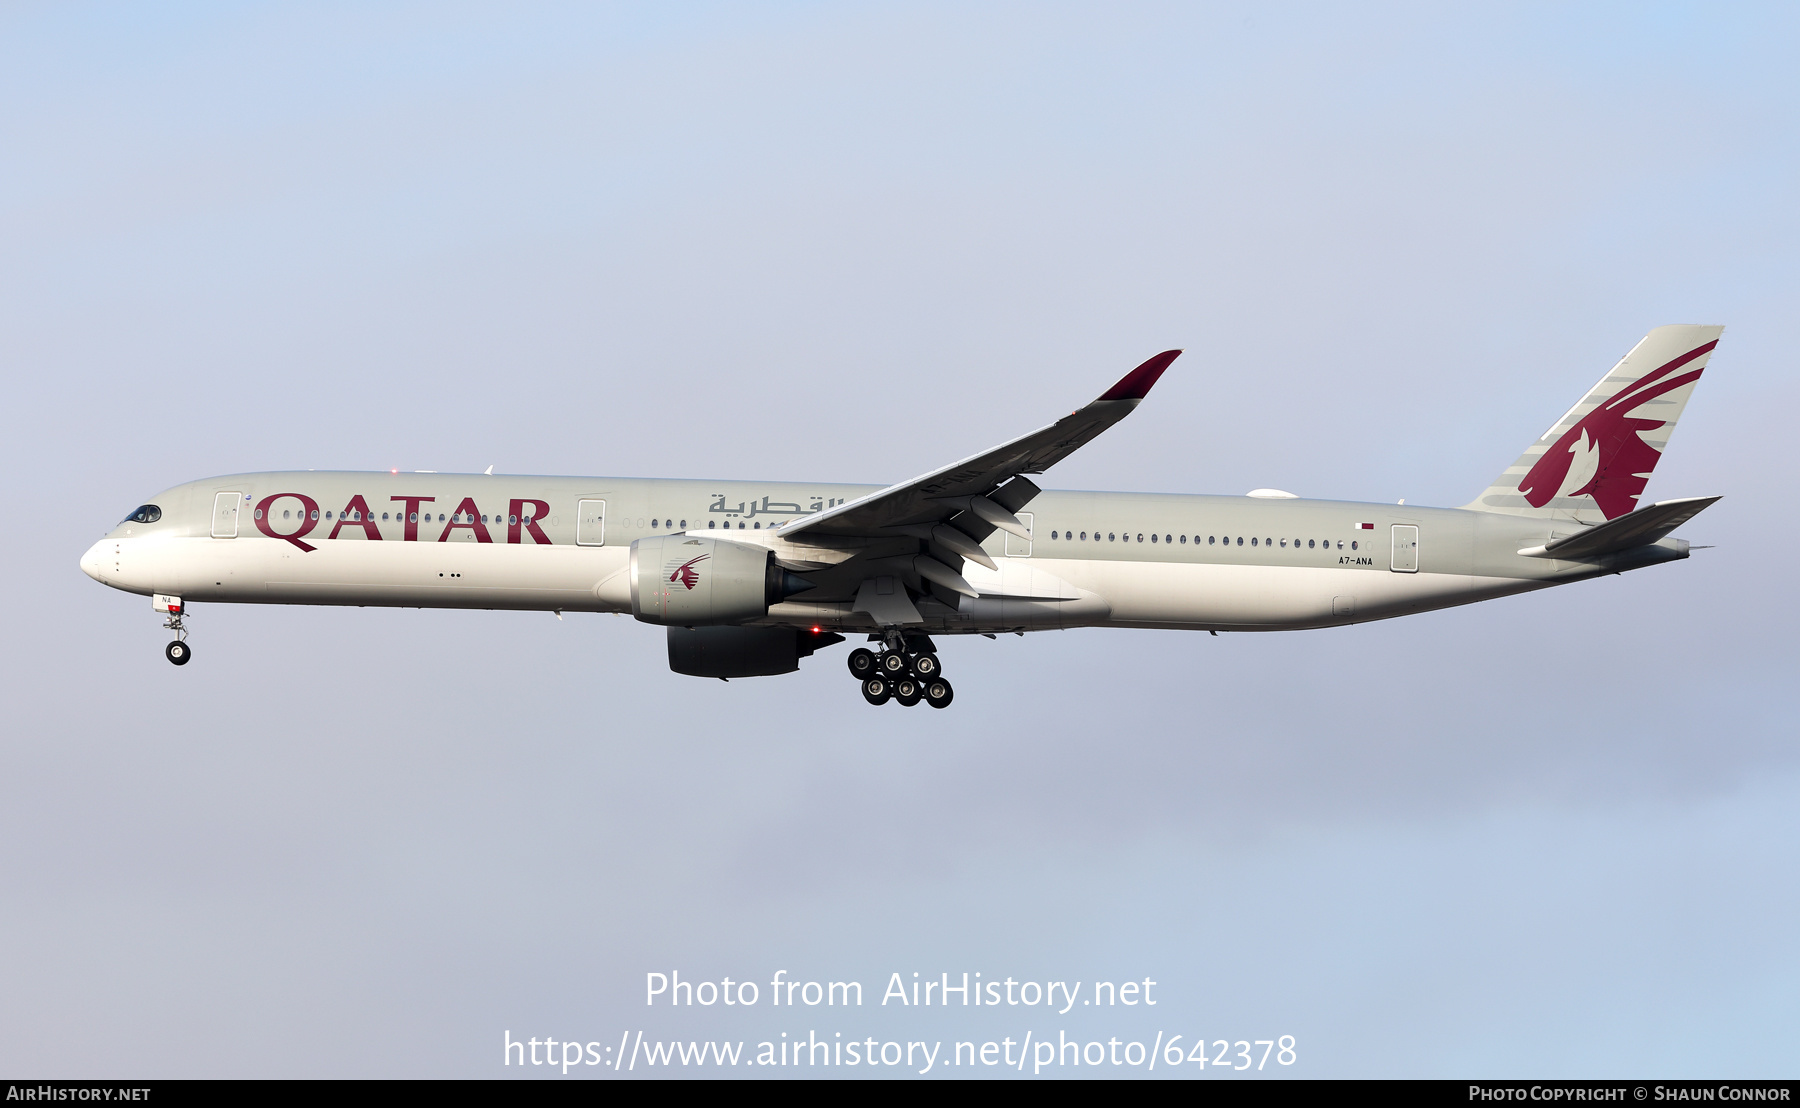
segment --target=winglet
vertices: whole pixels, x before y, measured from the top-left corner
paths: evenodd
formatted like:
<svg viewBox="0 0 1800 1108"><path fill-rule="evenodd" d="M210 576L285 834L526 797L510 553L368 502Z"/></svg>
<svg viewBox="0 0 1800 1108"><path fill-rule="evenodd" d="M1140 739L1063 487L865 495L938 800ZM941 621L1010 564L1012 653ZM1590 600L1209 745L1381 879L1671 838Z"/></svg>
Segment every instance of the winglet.
<svg viewBox="0 0 1800 1108"><path fill-rule="evenodd" d="M1099 397L1097 401L1134 400L1143 399L1168 367L1183 352L1178 349L1162 352L1150 358L1120 379L1111 389Z"/></svg>

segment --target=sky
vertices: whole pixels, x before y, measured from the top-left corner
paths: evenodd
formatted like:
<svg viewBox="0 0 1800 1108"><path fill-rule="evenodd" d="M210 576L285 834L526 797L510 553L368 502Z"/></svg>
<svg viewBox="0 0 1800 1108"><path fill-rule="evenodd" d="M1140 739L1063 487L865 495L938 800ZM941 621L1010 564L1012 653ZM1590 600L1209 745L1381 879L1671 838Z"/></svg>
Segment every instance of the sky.
<svg viewBox="0 0 1800 1108"><path fill-rule="evenodd" d="M935 1064L730 1069L732 1076L1792 1077L1800 1038L1800 752L1796 748L1792 474L1773 466L1800 400L1791 365L1800 240L1800 18L1789 5L911 5L15 4L0 10L0 485L12 526L0 550L15 620L0 645L0 1072L33 1077L705 1077L721 1068L517 1063L503 1043L674 1041L945 1043ZM1043 477L1045 487L1466 503L1654 325L1728 328L1646 495L1726 497L1683 529L1689 561L1511 599L1351 628L1265 635L1094 630L941 643L952 708L868 708L833 649L784 677L716 683L669 673L660 630L615 616L205 605L189 617L195 662L172 668L148 600L102 588L78 570L81 551L159 489L212 474L306 467L894 483L1053 420L1159 349L1187 350L1133 417ZM880 1001L891 980L984 980L1153 982L1153 1005L918 1008ZM954 1045L1137 1041L1147 1065L948 1066ZM646 1004L654 973L760 983L755 1006ZM1293 1059L1239 1072L1162 1053L1173 1035L1212 1054L1292 1035ZM861 1007L774 1007L774 978L862 983Z"/></svg>

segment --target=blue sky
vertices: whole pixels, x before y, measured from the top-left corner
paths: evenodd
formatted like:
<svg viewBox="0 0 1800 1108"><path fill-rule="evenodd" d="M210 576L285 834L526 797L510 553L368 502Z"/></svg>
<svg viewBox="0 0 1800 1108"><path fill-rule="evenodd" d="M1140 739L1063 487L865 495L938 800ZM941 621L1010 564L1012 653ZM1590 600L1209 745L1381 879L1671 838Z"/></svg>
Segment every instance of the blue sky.
<svg viewBox="0 0 1800 1108"><path fill-rule="evenodd" d="M63 1076L500 1076L501 1032L612 1041L623 1031L758 1041L786 1030L954 1040L1052 1034L1298 1039L1297 1076L1791 1075L1797 856L1791 477L1776 461L1799 397L1790 368L1796 281L1796 18L1786 6L912 6L12 6L0 22L0 361L12 417L2 451L16 630L0 647L9 711L0 788L0 1070ZM1234 493L1268 485L1315 497L1465 503L1652 325L1725 323L1728 331L1647 494L1726 496L1682 533L1712 548L1679 565L1382 625L1269 636L1084 631L944 646L958 701L948 712L866 709L833 651L785 678L710 684L666 672L660 632L616 617L202 606L191 667L168 667L148 603L94 586L75 561L120 515L163 487L214 473L315 466L892 482L1005 439L1084 402L1155 350L1188 350L1133 419L1049 473L1049 487ZM879 988L891 972L1162 982L1159 1007L1104 1017L863 1011L793 1024L769 1012L645 1010L645 972L766 980L779 969Z"/></svg>

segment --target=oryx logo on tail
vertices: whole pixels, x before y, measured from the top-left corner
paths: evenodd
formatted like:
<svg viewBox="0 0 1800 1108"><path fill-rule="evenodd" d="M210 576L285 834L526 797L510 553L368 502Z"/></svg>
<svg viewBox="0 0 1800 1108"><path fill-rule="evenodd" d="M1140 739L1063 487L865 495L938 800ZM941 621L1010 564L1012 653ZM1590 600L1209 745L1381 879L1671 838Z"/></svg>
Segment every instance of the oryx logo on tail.
<svg viewBox="0 0 1800 1108"><path fill-rule="evenodd" d="M1528 471L1518 488L1532 506L1541 508L1555 497L1591 496L1608 520L1632 511L1661 455L1659 450L1645 441L1641 433L1662 428L1671 420L1631 415L1655 399L1698 380L1704 367L1683 374L1676 371L1715 348L1716 339L1687 352L1624 387L1569 428Z"/></svg>
<svg viewBox="0 0 1800 1108"><path fill-rule="evenodd" d="M691 592L696 587L698 580L698 571L694 568L698 562L710 558L711 554L702 554L682 564L670 574L669 579L671 583L680 583Z"/></svg>
<svg viewBox="0 0 1800 1108"><path fill-rule="evenodd" d="M1722 334L1723 327L1711 325L1669 325L1653 329L1539 437L1467 507L1484 511L1533 516L1595 525L1626 516L1635 509Z"/></svg>

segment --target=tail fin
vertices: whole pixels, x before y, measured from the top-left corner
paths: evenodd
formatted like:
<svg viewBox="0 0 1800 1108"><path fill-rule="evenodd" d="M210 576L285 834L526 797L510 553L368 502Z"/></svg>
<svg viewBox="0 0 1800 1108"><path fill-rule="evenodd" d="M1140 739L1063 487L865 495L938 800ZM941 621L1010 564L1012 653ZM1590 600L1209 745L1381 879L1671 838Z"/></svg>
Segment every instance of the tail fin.
<svg viewBox="0 0 1800 1108"><path fill-rule="evenodd" d="M1467 508L1504 513L1569 519L1597 524L1632 512L1723 330L1721 326L1673 325L1654 329Z"/></svg>

